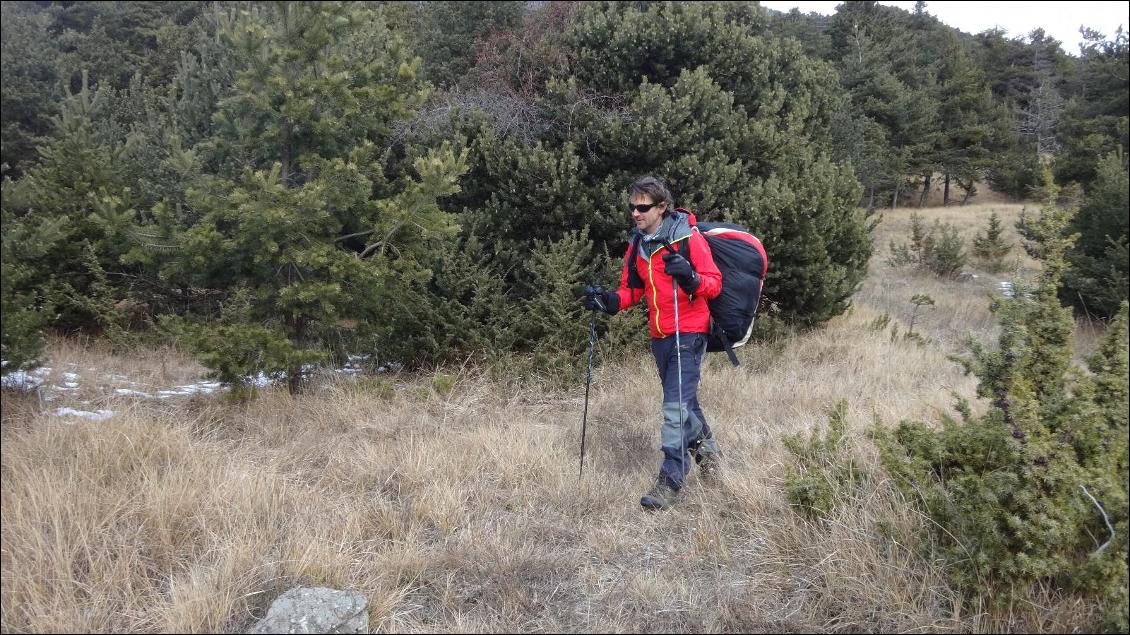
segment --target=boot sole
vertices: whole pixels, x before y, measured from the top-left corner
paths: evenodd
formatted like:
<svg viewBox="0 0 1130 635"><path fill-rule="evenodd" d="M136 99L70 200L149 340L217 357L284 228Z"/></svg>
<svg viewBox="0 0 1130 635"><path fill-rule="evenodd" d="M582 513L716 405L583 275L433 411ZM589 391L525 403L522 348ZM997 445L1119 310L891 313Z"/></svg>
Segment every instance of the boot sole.
<svg viewBox="0 0 1130 635"><path fill-rule="evenodd" d="M670 507L672 504L665 504L661 501L655 498L648 496L641 498L640 503L643 508L653 511L656 510L664 510Z"/></svg>

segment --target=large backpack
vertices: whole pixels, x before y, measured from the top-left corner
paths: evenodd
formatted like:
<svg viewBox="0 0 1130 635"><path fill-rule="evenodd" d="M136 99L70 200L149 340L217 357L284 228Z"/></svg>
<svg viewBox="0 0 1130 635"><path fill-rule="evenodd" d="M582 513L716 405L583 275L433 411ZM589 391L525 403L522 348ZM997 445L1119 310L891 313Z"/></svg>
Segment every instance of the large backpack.
<svg viewBox="0 0 1130 635"><path fill-rule="evenodd" d="M766 252L760 240L745 228L734 224L710 222L696 223L694 215L687 210L678 207L675 212L687 214L693 231L699 231L708 242L715 264L722 275L722 289L718 296L708 301L711 318L711 331L708 337L707 351L725 351L735 366L740 364L732 349L744 345L750 337L759 303L763 282L768 266ZM642 288L642 280L636 267L636 256L639 248L637 235L632 241L628 262L630 287L635 282ZM686 249L683 257L690 259L690 250ZM680 242L671 249L678 254Z"/></svg>

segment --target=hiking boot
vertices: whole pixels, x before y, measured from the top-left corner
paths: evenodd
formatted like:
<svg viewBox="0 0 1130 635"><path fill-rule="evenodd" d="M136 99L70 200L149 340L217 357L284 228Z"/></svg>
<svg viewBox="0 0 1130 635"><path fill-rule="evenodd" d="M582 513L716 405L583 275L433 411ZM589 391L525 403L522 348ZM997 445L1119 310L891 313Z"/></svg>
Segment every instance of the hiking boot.
<svg viewBox="0 0 1130 635"><path fill-rule="evenodd" d="M651 510L662 509L666 509L675 503L678 497L678 490L670 486L667 481L663 476L659 476L651 489L646 495L642 497L640 503L643 508Z"/></svg>
<svg viewBox="0 0 1130 635"><path fill-rule="evenodd" d="M719 452L703 452L696 455L695 459L699 467L699 476L702 481L706 483L713 484L719 482L721 477L721 461Z"/></svg>
<svg viewBox="0 0 1130 635"><path fill-rule="evenodd" d="M707 483L716 483L720 480L721 472L721 452L713 438L700 438L690 444L688 450L699 467L700 478Z"/></svg>

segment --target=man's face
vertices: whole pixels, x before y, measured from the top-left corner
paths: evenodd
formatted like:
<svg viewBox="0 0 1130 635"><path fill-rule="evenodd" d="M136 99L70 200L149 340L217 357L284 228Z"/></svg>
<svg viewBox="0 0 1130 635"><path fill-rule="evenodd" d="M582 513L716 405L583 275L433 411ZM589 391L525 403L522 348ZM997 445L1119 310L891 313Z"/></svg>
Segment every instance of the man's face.
<svg viewBox="0 0 1130 635"><path fill-rule="evenodd" d="M637 227L641 229L645 234L653 234L661 224L663 215L666 209L666 202L655 204L652 198L645 194L635 194L630 197L630 214Z"/></svg>

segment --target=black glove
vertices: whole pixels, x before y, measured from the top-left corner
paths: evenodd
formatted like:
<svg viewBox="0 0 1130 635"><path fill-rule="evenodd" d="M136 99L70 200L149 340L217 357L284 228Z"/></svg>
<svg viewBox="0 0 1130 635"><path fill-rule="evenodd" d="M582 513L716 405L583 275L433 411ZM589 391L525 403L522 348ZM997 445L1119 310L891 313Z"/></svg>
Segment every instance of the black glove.
<svg viewBox="0 0 1130 635"><path fill-rule="evenodd" d="M678 253L669 253L663 254L663 259L665 263L665 270L667 274L676 279L680 287L689 295L694 293L698 288L700 284L700 279L688 260Z"/></svg>
<svg viewBox="0 0 1130 635"><path fill-rule="evenodd" d="M600 310L612 315L616 314L619 310L620 301L618 295L613 291L607 291L593 290L586 293L582 300L582 304L586 310Z"/></svg>

